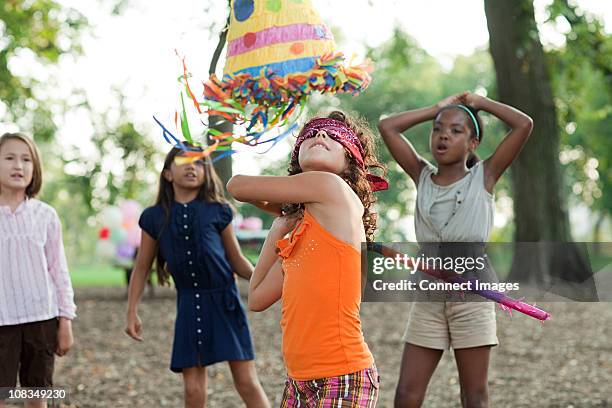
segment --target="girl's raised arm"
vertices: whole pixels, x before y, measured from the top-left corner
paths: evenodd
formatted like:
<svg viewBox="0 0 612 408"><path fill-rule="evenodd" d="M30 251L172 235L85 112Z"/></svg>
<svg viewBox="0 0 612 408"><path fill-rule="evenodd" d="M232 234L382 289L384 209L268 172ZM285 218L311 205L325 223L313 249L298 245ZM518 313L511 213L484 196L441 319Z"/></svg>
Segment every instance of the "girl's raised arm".
<svg viewBox="0 0 612 408"><path fill-rule="evenodd" d="M460 98L465 94L457 94L449 97L430 107L412 110L388 117L380 121L378 127L382 137L390 152L393 157L402 168L413 180L417 185L422 168L427 165L427 161L417 153L412 144L401 134L416 125L423 122L434 119L441 108L450 104L460 103Z"/></svg>
<svg viewBox="0 0 612 408"><path fill-rule="evenodd" d="M128 293L128 301L127 322L125 332L135 340L142 341L142 327L141 322L137 314L137 308L144 290L145 285L150 273L151 268L155 255L156 242L149 234L142 230L141 238L141 242L134 268L130 279L130 283Z"/></svg>
<svg viewBox="0 0 612 408"><path fill-rule="evenodd" d="M498 146L493 154L484 161L485 185L487 191L492 192L497 181L503 173L517 157L530 135L533 128L533 121L529 116L518 110L508 105L477 95L471 94L467 94L465 99L467 104L476 109L483 110L492 114L501 120L509 126L510 130Z"/></svg>
<svg viewBox="0 0 612 408"><path fill-rule="evenodd" d="M256 176L236 175L227 183L227 190L236 200L245 202L260 201L275 203L308 203L333 201L337 196L339 186L345 183L339 176L329 172L319 171L310 171L289 176Z"/></svg>
<svg viewBox="0 0 612 408"><path fill-rule="evenodd" d="M281 204L279 203L273 203L265 201L249 201L248 203L272 215L277 216L281 216L282 213L281 208Z"/></svg>

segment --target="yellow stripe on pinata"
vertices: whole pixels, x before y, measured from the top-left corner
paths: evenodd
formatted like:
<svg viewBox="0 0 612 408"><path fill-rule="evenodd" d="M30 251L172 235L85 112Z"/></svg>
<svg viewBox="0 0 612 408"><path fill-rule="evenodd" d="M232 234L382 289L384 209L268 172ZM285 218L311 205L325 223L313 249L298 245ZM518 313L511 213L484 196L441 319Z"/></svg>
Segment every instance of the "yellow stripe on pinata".
<svg viewBox="0 0 612 408"><path fill-rule="evenodd" d="M234 73L243 69L268 64L272 64L280 62L302 58L317 57L335 51L335 43L331 40L309 40L296 43L287 43L277 44L261 48L227 59L224 71L226 73ZM302 50L302 52L296 52Z"/></svg>

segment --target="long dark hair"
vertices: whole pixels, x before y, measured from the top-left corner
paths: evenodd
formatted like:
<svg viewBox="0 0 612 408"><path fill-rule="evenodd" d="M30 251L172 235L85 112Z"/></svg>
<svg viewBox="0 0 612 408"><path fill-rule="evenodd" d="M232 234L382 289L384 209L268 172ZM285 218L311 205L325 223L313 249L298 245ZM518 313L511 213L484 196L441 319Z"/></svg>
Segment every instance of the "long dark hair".
<svg viewBox="0 0 612 408"><path fill-rule="evenodd" d="M476 120L478 124L479 130L479 137L477 138L477 134L475 124L469 116L463 109L456 106L450 105L439 110L436 116L436 118L445 110L452 109L456 109L463 112L466 117L466 122L469 129L471 133L470 138L476 138L481 142L484 136L484 128L483 123L478 110L466 105L464 105L472 114ZM473 152L471 152L467 159L466 163L466 167L470 168L480 161L480 157Z"/></svg>
<svg viewBox="0 0 612 408"><path fill-rule="evenodd" d="M344 122L353 130L359 139L364 149L364 159L366 171L359 164L347 151L346 156L350 162L347 171L340 175L344 180L359 197L364 207L364 212L362 218L367 242L372 242L377 222L377 214L372 208L372 204L376 203L376 198L366 177L366 172L369 173L371 168L376 168L382 170L384 176L386 173L386 166L379 162L375 150L374 137L366 122L362 119L358 117L353 117L340 111L333 111L327 117ZM283 204L283 214L288 215L297 215L300 219L303 215L304 205L300 203ZM289 175L294 175L303 172L298 161L298 155L290 161L288 172Z"/></svg>
<svg viewBox="0 0 612 408"><path fill-rule="evenodd" d="M155 204L159 205L163 208L165 215L165 220L162 228L162 232L169 224L171 213L172 204L174 200L174 191L172 183L167 180L164 175L165 171L169 170L176 156L183 151L179 148L175 147L170 150L165 159L163 168L160 174L158 192ZM227 198L225 198L223 186L213 166L212 161L208 155L204 158L200 159L204 164L205 168L204 175L204 182L198 192L197 199L207 202L212 202L228 204ZM169 283L170 274L167 268L167 264L161 253L159 246L160 233L156 241L155 254L156 252L156 269L158 284L162 286ZM186 146L193 147L193 145L183 142Z"/></svg>

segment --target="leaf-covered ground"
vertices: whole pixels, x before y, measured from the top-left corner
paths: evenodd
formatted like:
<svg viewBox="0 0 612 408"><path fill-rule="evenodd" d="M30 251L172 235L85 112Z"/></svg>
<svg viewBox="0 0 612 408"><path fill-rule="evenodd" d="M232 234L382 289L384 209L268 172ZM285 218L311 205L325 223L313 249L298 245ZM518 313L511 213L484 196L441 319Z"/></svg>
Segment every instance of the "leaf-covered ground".
<svg viewBox="0 0 612 408"><path fill-rule="evenodd" d="M505 312L498 312L498 336L501 344L494 349L490 373L490 398L492 407L612 407L612 303L551 303L541 306L553 313L553 319L543 324L531 318L515 314L511 319ZM174 293L171 289L157 290L155 299L145 298L139 312L144 324L145 342L137 343L123 334L126 301L123 288L77 288L78 318L74 323L75 345L67 357L56 360L55 383L69 388L69 399L63 407L151 407L156 406L183 407L182 378L168 369L170 356L175 306ZM375 357L382 381L378 407L392 407L403 345L401 341L409 306L405 303L363 303L362 320L365 337ZM264 313L250 313L249 318L257 354L256 363L260 379L273 406L278 406L285 376L280 349L279 304ZM430 385L424 407L460 407L458 376L451 351L444 355ZM229 367L224 363L209 367L209 407L244 407L233 387Z"/></svg>

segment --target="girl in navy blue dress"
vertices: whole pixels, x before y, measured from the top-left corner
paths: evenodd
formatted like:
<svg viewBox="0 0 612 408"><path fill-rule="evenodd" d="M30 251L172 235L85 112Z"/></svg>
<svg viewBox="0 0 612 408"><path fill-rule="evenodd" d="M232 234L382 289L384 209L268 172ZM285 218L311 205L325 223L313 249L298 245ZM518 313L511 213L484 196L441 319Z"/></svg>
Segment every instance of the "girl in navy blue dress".
<svg viewBox="0 0 612 408"><path fill-rule="evenodd" d="M222 185L209 158L181 165L175 163L175 157L182 154L181 149L173 148L167 155L161 175L156 205L146 209L141 216L139 223L142 229L142 240L129 288L126 334L142 342L142 325L136 311L154 259L156 259L158 280L159 284L167 284L171 275L177 291L177 314L170 370L183 374L186 407L204 407L206 401L207 365L228 360L237 390L248 407L270 407L256 374L253 349L246 317L235 282L234 272L247 280L252 276L253 266L242 254L231 225L232 210L224 197Z"/></svg>

